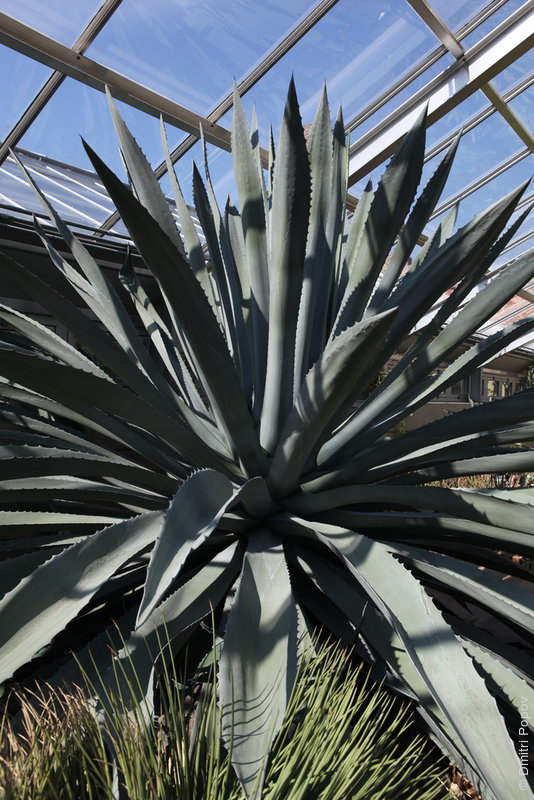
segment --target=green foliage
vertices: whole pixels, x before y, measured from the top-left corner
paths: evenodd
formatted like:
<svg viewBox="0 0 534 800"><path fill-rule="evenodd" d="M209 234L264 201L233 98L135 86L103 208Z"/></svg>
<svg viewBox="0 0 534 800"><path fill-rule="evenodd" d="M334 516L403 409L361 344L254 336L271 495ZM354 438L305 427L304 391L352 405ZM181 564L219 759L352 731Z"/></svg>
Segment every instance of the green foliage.
<svg viewBox="0 0 534 800"><path fill-rule="evenodd" d="M244 793L232 769L230 758L221 746L221 713L217 706L215 670L203 669L195 675L192 691L180 683L173 667L163 678L168 690L159 694L157 722L147 725L139 714L129 715L120 696L108 697L109 713L103 725L78 690L49 692L45 686L39 693L12 698L21 709L13 721L6 713L0 726L0 798L6 800L111 800L115 795L115 778L128 800L224 800L244 800ZM350 655L344 648L323 645L316 657L302 661L292 695L270 758L262 796L267 800L302 800L309 798L327 800L409 800L436 800L447 795L443 784L446 762L415 726L410 704L387 693L351 664Z"/></svg>
<svg viewBox="0 0 534 800"><path fill-rule="evenodd" d="M534 328L531 316L477 342L447 366L458 347L534 275L532 253L526 253L493 275L490 269L526 214L511 220L525 187L510 193L454 233L450 216L404 268L446 182L456 143L416 199L423 164L425 121L423 114L390 163L375 191L369 184L351 222L344 211L349 156L340 114L332 130L325 91L306 145L294 88L291 84L276 153L272 150L267 186L260 167L257 130L250 132L236 95L232 145L240 207L229 200L222 211L195 167L193 191L206 242L204 251L174 175L171 180L182 222L180 235L147 162L111 104L132 193L86 145L92 163L123 218L157 288L149 289L126 263L120 279L151 345L147 348L117 290L40 194L73 257L67 262L36 225L65 289L60 292L5 255L0 260L8 275L72 332L83 353L20 313L1 306L0 317L21 333L1 343L0 407L4 423L0 445L1 525L0 682L42 675L54 682L79 679L77 663L63 659L72 648L104 698L109 690L133 710L150 717L164 627L178 656L213 611L220 631L219 687L223 736L246 797L260 796L265 758L281 725L308 636L317 623L354 645L379 678L415 700L436 741L489 800L515 796L509 777L519 772L519 759L509 731L517 732L521 697L533 702L532 596L522 581L502 581L504 574L527 575L496 550L533 557L533 491L483 490L426 485L436 480L534 469L534 452L514 445L534 440L533 389L458 413L396 437L388 436L407 416ZM369 395L365 391L417 325L418 339ZM433 317L428 312L447 291L449 296ZM487 283L461 308L461 304L483 278ZM66 299L73 290L79 295L78 307Z"/></svg>

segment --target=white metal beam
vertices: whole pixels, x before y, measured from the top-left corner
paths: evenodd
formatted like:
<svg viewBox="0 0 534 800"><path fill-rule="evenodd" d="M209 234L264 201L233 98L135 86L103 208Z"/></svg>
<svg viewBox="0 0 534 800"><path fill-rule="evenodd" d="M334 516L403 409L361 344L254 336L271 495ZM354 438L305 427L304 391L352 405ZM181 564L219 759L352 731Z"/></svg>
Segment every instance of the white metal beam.
<svg viewBox="0 0 534 800"><path fill-rule="evenodd" d="M349 185L353 184L393 154L404 136L413 124L424 106L428 104L428 126L438 120L526 52L534 45L534 11L531 3L526 3L485 38L466 52L464 56L431 81L352 146L349 171Z"/></svg>

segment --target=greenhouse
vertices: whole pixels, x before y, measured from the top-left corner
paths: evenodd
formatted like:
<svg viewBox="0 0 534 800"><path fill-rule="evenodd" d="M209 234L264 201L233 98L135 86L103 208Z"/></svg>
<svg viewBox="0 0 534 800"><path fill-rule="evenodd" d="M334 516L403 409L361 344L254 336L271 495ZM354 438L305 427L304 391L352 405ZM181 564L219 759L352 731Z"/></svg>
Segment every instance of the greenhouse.
<svg viewBox="0 0 534 800"><path fill-rule="evenodd" d="M534 279L532 161L534 150L534 5L532 0L195 0L0 0L0 81L5 104L0 120L0 764L0 799L87 798L253 800L405 800L455 797L479 800L527 800L534 797Z"/></svg>

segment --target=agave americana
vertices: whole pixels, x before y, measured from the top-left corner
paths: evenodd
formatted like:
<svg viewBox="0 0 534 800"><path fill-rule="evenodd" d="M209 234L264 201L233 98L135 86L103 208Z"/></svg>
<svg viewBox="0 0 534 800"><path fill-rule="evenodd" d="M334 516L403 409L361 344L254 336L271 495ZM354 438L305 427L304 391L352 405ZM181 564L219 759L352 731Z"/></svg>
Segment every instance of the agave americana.
<svg viewBox="0 0 534 800"><path fill-rule="evenodd" d="M511 733L519 731L521 703L534 707L532 651L527 647L534 629L533 598L522 571L497 551L534 556L534 492L455 489L430 484L442 478L534 468L534 451L517 445L534 440L534 390L473 407L398 436L390 434L408 416L534 328L533 315L475 342L451 361L456 350L534 275L531 251L492 274L492 265L526 216L514 214L525 187L518 188L456 231L451 213L421 248L416 245L444 187L456 142L417 198L426 139L424 114L408 134L375 190L368 184L351 219L346 214L348 151L341 113L332 128L325 91L306 143L294 87L291 83L277 146L263 175L256 123L250 132L239 97L235 97L232 148L239 204L217 205L208 170L205 184L194 167L194 198L206 244L200 241L167 155L180 232L146 160L111 102L111 109L133 192L86 146L91 162L117 207L158 289L152 297L127 262L122 270L123 300L82 244L41 197L73 257L66 261L37 222L36 228L65 287L63 293L3 254L5 272L71 331L76 348L25 315L1 305L0 318L19 335L3 334L0 357L2 546L0 620L0 681L45 675L53 681L75 680L79 664L99 675L104 688L118 685L131 704L150 704L161 658L159 642L170 640L177 654L213 612L220 626L219 687L224 736L240 781L248 797L259 796L268 750L280 726L309 633L318 623L355 646L379 678L415 700L434 738L489 799L534 797L519 788L521 764ZM368 388L416 327L418 337L374 390ZM77 305L66 298L75 289Z"/></svg>

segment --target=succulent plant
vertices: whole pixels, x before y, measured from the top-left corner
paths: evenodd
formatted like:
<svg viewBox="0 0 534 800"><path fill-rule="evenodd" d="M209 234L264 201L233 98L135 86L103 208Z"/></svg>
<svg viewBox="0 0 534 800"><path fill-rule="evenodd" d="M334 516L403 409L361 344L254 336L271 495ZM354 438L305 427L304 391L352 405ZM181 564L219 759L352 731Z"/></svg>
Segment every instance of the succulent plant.
<svg viewBox="0 0 534 800"><path fill-rule="evenodd" d="M472 344L457 358L457 349L534 275L531 252L492 272L492 265L524 219L524 213L510 221L525 187L517 189L454 232L454 213L445 218L422 247L417 244L445 184L457 143L452 147L416 200L426 146L424 114L406 137L375 190L368 184L350 220L345 210L349 153L340 112L333 127L325 91L306 143L295 91L291 82L276 151L272 144L265 182L256 128L250 133L239 97L235 94L232 148L239 207L230 200L219 210L206 163L206 185L194 167L194 198L205 241L200 241L167 155L180 229L139 147L110 103L132 191L85 145L91 162L113 200L157 288L151 297L127 260L121 273L128 308L86 249L41 196L74 259L64 260L38 222L35 226L66 289L61 292L3 254L0 261L12 279L68 328L78 348L17 311L1 305L0 318L19 334L4 333L0 355L2 543L0 621L0 681L45 674L54 681L74 679L79 665L93 665L103 688L119 685L133 703L150 705L164 641L175 656L213 613L220 627L219 688L225 738L247 797L259 796L267 754L282 720L300 660L317 623L355 646L378 678L415 699L435 739L489 799L513 798L521 764L508 728L517 733L522 703L532 700L534 612L524 573L498 550L533 557L533 490L470 490L428 485L442 478L534 468L534 451L516 445L534 440L534 389L465 410L400 435L391 434L406 417L534 328L532 315ZM400 346L415 329L418 333L405 353ZM380 384L373 378L393 363ZM75 305L67 298L74 288L80 299ZM132 318L146 330L147 346Z"/></svg>

